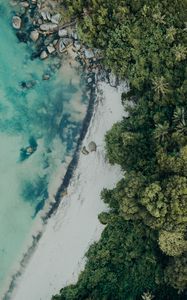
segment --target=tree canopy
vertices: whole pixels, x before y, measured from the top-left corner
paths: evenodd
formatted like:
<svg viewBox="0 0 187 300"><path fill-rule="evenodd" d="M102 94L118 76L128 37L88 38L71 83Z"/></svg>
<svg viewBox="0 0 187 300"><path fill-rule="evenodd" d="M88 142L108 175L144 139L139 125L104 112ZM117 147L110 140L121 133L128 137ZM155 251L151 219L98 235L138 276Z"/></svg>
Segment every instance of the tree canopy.
<svg viewBox="0 0 187 300"><path fill-rule="evenodd" d="M70 16L76 16L78 23L78 31L81 38L87 45L98 48L103 52L103 64L106 70L115 74L121 79L128 79L130 83L130 92L122 95L123 103L129 116L113 126L106 136L106 148L108 160L112 164L120 164L125 174L123 178L112 191L104 190L102 194L104 201L108 203L111 209L109 214L102 214L99 219L107 225L99 242L91 247L87 255L88 259L85 270L81 275L76 285L62 289L61 294L53 299L120 299L131 300L140 299L143 292L149 291L158 299L184 299L184 290L187 285L186 255L187 249L186 231L187 217L187 82L187 31L186 22L187 4L186 0L163 1L151 0L79 0L75 1L65 0L64 2ZM173 288L177 290L182 294L176 294ZM160 291L166 291L164 297Z"/></svg>

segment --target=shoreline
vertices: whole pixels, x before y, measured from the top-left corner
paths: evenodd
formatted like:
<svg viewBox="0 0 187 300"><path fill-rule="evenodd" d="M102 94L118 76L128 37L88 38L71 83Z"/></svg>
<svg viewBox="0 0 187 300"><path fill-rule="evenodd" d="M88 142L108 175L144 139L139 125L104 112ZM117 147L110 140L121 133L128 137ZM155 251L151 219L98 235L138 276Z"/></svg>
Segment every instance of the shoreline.
<svg viewBox="0 0 187 300"><path fill-rule="evenodd" d="M77 149L79 150L78 154L76 153L70 164L69 173L73 175L71 178L67 176L65 181L65 185L63 185L59 188L58 195L58 202L53 205L55 206L51 208L50 213L48 213L48 219L44 218L45 222L42 233L39 233L38 239L34 240L34 250L32 246L29 252L29 258L26 254L25 263L22 264L22 270L17 272L17 275L15 275L8 291L4 295L3 300L14 299L22 299L20 298L15 298L14 294L19 288L23 287L22 281L29 267L32 263L33 259L41 249L38 250L42 242L45 238L46 232L50 227L50 223L58 217L61 212L63 218L63 207L67 201L69 191L67 191L67 195L61 196L62 191L69 190L71 189L72 183L79 179L80 173L78 177L76 172L79 172L79 166L81 162L84 158L88 158L93 154L97 154L97 151L104 151L104 145L98 145L98 149L101 148L101 150L97 150L95 153L91 153L87 155L84 155L80 152L81 144L85 144L88 139L93 136L94 127L94 123L97 123L100 117L102 106L104 100L101 100L98 92L97 97L94 102L91 120L87 125L87 130L82 132L82 142L77 145ZM97 218L98 213L103 211L106 207L102 200L98 199L98 204L101 208L94 218L96 218L95 221L97 225L95 229L95 223L94 224L94 232L99 230L99 234L94 238L92 237L91 241L87 244L86 242L86 249L81 253L81 257L83 257L90 244L97 240L101 233L104 227L99 222ZM100 83L103 87L103 91L105 90L106 95L106 88L110 90L109 92L116 93L114 99L118 94L119 99L117 100L121 102L121 92L117 91L109 85L105 83ZM109 165L108 168L113 169L111 168L118 169L118 177L115 173L115 183L117 183L119 176L120 170L119 172L119 167L113 167ZM77 163L72 169L71 163L76 159ZM109 164L105 161L105 157L103 157L104 163L103 167L105 167ZM115 116L117 120L115 122L122 118L121 114L120 116ZM108 120L110 124L107 129L108 130L114 122L113 121L111 125L111 120ZM111 108L108 113L112 114ZM48 245L49 247L51 242L48 241ZM122 106L120 102L120 110ZM103 189L105 186L101 184ZM50 241L50 236L47 237ZM63 286L59 286L59 290L60 288ZM29 299L35 299L34 297ZM40 262L38 261L37 266ZM94 171L92 175L94 176ZM50 297L53 295L51 293ZM109 119L110 115L107 118ZM58 239L56 242L58 243ZM42 300L45 298L41 298ZM97 132L94 133L97 134ZM58 290L55 291L58 292Z"/></svg>
<svg viewBox="0 0 187 300"><path fill-rule="evenodd" d="M97 98L96 86L94 88L92 84L92 86L89 90L90 93L89 98L89 103L87 109L86 114L82 123L82 127L80 133L79 138L77 142L76 148L74 152L73 156L69 164L68 165L65 175L59 188L55 196L55 201L51 206L51 207L44 217L42 217L44 223L55 213L59 206L61 201L62 193L64 193L68 186L74 174L74 172L77 166L80 154L82 143L84 139L90 124L90 122L92 118L94 110L95 102ZM97 80L96 78L93 84L97 86Z"/></svg>
<svg viewBox="0 0 187 300"><path fill-rule="evenodd" d="M91 87L88 89L89 97L88 95L89 100L88 105L85 116L82 123L82 127L79 136L76 147L73 154L71 159L66 166L66 170L61 183L54 196L54 200L46 203L47 207L40 211L39 216L34 223L34 228L31 229L29 241L32 239L32 241L26 243L26 249L21 256L21 260L15 264L18 265L9 277L10 279L7 280L7 284L5 281L5 286L2 300L9 300L12 292L13 291L17 281L26 267L36 248L39 241L44 233L47 222L57 210L63 197L62 195L67 188L73 176L77 166L81 150L82 143L89 127L93 115L95 103L97 96L96 89L97 91L97 81L96 77Z"/></svg>
<svg viewBox="0 0 187 300"><path fill-rule="evenodd" d="M12 298L12 292L15 290L17 281L20 279L26 270L32 257L37 249L37 247L44 234L49 220L58 213L58 209L68 188L71 183L74 179L75 173L78 166L81 153L81 147L87 135L90 128L91 128L91 124L94 119L94 111L97 114L97 109L96 110L98 96L96 90L97 92L97 85L98 81L97 77L101 76L96 72L92 72L92 65L90 73L89 69L91 65L86 65L85 63L83 70L84 75L87 80L87 85L89 96L89 102L83 122L82 126L76 147L71 159L66 166L67 167L61 183L54 197L54 201L47 202L47 209L43 209L38 219L35 223L41 228L36 230L31 230L32 236L32 242L26 243L26 249L21 256L22 257L18 264L19 268L15 267L16 272L12 272L12 276L10 276L10 280L8 284L9 288L5 288L6 292L4 293L3 300L8 300ZM105 74L105 81L107 78L110 83L109 74ZM92 78L91 84L88 83L88 79ZM84 58L82 62L84 64ZM81 61L79 61L79 62L81 66ZM116 84L117 80L116 80L114 85ZM30 238L31 240L31 233Z"/></svg>

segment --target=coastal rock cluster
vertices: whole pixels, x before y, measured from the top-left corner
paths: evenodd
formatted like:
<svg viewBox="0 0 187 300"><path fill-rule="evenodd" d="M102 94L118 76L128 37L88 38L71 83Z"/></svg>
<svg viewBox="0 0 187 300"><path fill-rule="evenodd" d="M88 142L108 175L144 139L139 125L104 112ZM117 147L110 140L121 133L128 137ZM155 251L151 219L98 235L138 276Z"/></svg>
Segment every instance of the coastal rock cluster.
<svg viewBox="0 0 187 300"><path fill-rule="evenodd" d="M59 6L58 1L29 0L27 1L14 1L12 4L14 8L14 14L12 17L12 25L20 42L29 43L33 49L31 59L39 58L42 60L46 59L51 56L55 56L60 58L67 54L72 58L80 63L84 68L84 70L87 75L87 82L88 86L94 84L96 75L99 80L106 80L106 74L101 67L100 62L102 58L99 49L91 49L82 44L79 39L76 29L76 20L64 21L62 16L59 12ZM43 79L47 80L50 78L49 74L44 74Z"/></svg>

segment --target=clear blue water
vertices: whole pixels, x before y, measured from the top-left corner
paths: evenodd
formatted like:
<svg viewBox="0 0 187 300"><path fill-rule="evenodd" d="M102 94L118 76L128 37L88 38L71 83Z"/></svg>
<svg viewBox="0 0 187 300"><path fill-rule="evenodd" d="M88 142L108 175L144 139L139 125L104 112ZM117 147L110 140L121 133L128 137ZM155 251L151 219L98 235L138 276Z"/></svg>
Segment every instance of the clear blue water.
<svg viewBox="0 0 187 300"><path fill-rule="evenodd" d="M56 59L43 61L38 60L30 61L31 54L29 45L19 43L11 26L11 17L10 10L6 1L0 0L0 290L11 271L16 261L20 255L24 244L27 238L37 214L38 210L42 208L49 195L49 188L59 172L59 168L65 159L67 155L71 155L75 147L78 135L86 110L87 100L82 97L80 78L78 74L73 70L64 65L62 68L53 72L54 66L60 62ZM20 162L20 149L29 146L29 142L30 138L34 138L38 145L36 151L26 160ZM52 76L49 81L42 80L43 73L50 73ZM23 87L25 82L33 82L34 86L28 89Z"/></svg>

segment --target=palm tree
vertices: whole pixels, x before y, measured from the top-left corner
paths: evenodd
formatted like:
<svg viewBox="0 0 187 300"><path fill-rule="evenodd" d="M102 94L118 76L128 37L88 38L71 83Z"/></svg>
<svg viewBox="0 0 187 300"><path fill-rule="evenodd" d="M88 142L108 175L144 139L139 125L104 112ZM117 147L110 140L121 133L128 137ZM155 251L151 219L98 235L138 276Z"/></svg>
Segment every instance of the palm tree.
<svg viewBox="0 0 187 300"><path fill-rule="evenodd" d="M163 76L159 77L157 77L152 80L153 84L153 87L156 93L160 95L164 95L169 91L168 86L169 88L169 84L168 84Z"/></svg>
<svg viewBox="0 0 187 300"><path fill-rule="evenodd" d="M154 19L156 23L163 24L167 23L164 21L165 15L161 15L161 14L160 10L156 10L158 11L153 14L153 19Z"/></svg>
<svg viewBox="0 0 187 300"><path fill-rule="evenodd" d="M180 134L181 133L187 133L187 124L185 118L186 120L185 115L185 111L183 107L181 108L182 107L177 107L175 111L174 112L173 117L173 121L176 125L176 127Z"/></svg>
<svg viewBox="0 0 187 300"><path fill-rule="evenodd" d="M151 300L155 297L149 292L144 292L142 296L141 296L143 300Z"/></svg>
<svg viewBox="0 0 187 300"><path fill-rule="evenodd" d="M179 44L178 46L175 46L174 51L175 57L177 62L178 60L179 62L186 59L187 49L184 45Z"/></svg>
<svg viewBox="0 0 187 300"><path fill-rule="evenodd" d="M163 123L165 124L157 124L155 129L154 131L154 135L155 139L159 141L159 142L163 142L168 138L169 124L166 122Z"/></svg>
<svg viewBox="0 0 187 300"><path fill-rule="evenodd" d="M175 26L172 26L167 29L166 39L167 39L172 42L174 41L176 33L177 32L175 28L173 27Z"/></svg>

